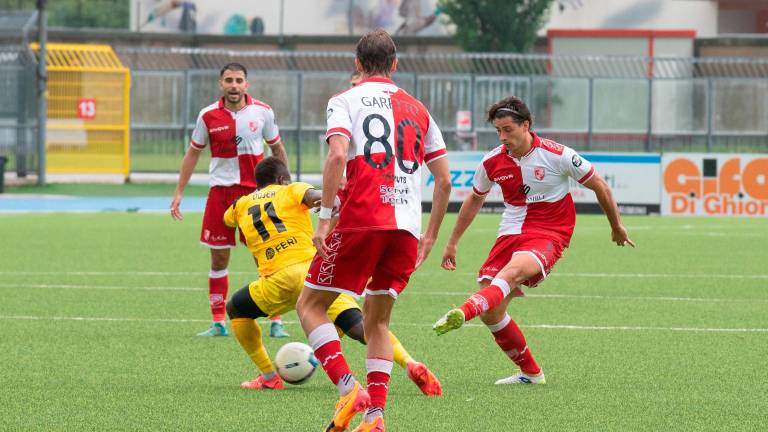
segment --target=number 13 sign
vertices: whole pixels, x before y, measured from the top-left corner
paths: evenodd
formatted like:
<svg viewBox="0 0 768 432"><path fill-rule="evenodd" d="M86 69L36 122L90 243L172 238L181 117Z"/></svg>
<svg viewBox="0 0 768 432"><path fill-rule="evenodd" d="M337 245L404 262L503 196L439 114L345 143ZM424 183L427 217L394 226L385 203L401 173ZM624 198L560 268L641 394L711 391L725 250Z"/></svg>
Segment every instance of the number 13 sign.
<svg viewBox="0 0 768 432"><path fill-rule="evenodd" d="M96 116L96 98L80 98L78 104L78 117L81 119L94 119Z"/></svg>

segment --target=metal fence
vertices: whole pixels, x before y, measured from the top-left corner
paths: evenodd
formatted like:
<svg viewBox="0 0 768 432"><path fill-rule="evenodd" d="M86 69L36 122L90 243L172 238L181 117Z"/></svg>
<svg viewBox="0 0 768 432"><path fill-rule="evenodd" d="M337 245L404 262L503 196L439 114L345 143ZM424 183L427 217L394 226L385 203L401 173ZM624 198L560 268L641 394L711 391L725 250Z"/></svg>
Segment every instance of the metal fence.
<svg viewBox="0 0 768 432"><path fill-rule="evenodd" d="M0 94L3 100L0 104L0 156L8 157L8 164L5 171L15 171L22 176L37 171L37 150L36 146L37 120L37 108L35 84L35 64L29 51L17 46L6 47L0 46Z"/></svg>
<svg viewBox="0 0 768 432"><path fill-rule="evenodd" d="M726 58L592 57L498 54L400 54L394 81L424 102L440 126L450 149L486 149L498 144L494 129L484 120L486 107L506 95L517 95L527 102L535 116L535 131L579 150L604 151L671 151L768 152L768 59ZM200 109L219 98L217 83L219 67L231 61L241 62L249 69L250 93L273 106L289 154L296 158L291 167L298 172L318 172L321 166L326 103L330 96L346 88L354 63L354 54L329 52L235 51L221 49L124 47L115 49L122 62L131 69L131 154L133 171L176 171ZM0 88L4 95L22 93L28 97L13 96L21 107L3 106L13 112L0 114L0 153L15 145L27 149L16 153L30 155L33 100L34 75L19 64L4 60L7 51L0 50ZM472 122L469 132L456 131L457 111L470 111ZM204 162L197 169L206 170Z"/></svg>
<svg viewBox="0 0 768 432"><path fill-rule="evenodd" d="M424 102L443 131L450 149L489 148L497 144L495 131L485 120L486 107L504 96L517 95L527 102L534 114L536 131L582 151L768 151L768 60L735 58L715 59L630 57L589 57L489 54L400 54L395 82ZM328 97L347 87L354 60L353 53L235 51L185 48L118 48L119 57L133 70L132 115L132 140L135 170L176 169L177 159L172 166L161 166L163 158L143 163L153 155L181 156L199 110L217 98L218 69L227 62L239 61L249 68L250 93L270 104L276 112L282 135L301 172L319 171L322 149L319 138L325 130L325 107ZM457 111L471 111L472 129L464 134L456 130Z"/></svg>

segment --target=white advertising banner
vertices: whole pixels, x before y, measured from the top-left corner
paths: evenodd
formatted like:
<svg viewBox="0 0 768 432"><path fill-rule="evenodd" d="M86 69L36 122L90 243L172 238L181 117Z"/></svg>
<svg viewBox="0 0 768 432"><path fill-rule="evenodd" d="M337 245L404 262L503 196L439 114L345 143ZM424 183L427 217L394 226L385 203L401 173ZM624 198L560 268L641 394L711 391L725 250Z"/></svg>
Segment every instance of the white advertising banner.
<svg viewBox="0 0 768 432"><path fill-rule="evenodd" d="M597 172L604 177L611 188L622 213L629 214L659 213L660 203L661 156L657 154L619 153L582 153L581 156L593 163ZM448 156L452 177L452 189L449 207L451 211L456 211L465 198L472 193L472 181L475 170L486 153L482 152L449 152ZM601 212L593 192L573 181L571 181L571 193L579 212ZM494 187L486 198L486 211L502 210L504 205L500 188ZM427 202L431 201L434 184L434 178L427 173L427 178L423 183L423 199Z"/></svg>
<svg viewBox="0 0 768 432"><path fill-rule="evenodd" d="M663 182L661 210L663 215L696 216L735 216L764 217L768 216L768 154L667 153L662 157Z"/></svg>

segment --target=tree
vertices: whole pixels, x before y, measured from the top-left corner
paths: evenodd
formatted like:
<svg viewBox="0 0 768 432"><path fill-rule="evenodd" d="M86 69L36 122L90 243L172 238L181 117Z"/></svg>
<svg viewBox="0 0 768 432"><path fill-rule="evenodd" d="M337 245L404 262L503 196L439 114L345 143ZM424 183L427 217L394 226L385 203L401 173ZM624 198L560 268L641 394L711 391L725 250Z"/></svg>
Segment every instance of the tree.
<svg viewBox="0 0 768 432"><path fill-rule="evenodd" d="M465 51L478 52L526 52L533 46L538 31L545 23L548 16L548 12L553 0L439 0L439 6L456 27L455 40Z"/></svg>
<svg viewBox="0 0 768 432"><path fill-rule="evenodd" d="M48 0L46 6L48 14L48 25L52 27L81 28L128 28L130 2L126 0ZM36 10L36 0L0 0L0 9L15 10L21 9L26 10Z"/></svg>

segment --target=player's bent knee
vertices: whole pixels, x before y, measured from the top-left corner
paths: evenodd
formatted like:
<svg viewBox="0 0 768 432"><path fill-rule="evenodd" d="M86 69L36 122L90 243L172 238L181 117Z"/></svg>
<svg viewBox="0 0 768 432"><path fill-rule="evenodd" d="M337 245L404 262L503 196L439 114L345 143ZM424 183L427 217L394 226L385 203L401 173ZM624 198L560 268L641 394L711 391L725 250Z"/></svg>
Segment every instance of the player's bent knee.
<svg viewBox="0 0 768 432"><path fill-rule="evenodd" d="M503 269L496 275L496 277L504 280L512 287L516 286L526 281L527 279L522 268L515 266L511 266Z"/></svg>
<svg viewBox="0 0 768 432"><path fill-rule="evenodd" d="M364 320L363 325L365 333L370 339L370 335L375 333L380 334L388 334L389 330L389 324L388 320L375 320L365 317Z"/></svg>
<svg viewBox="0 0 768 432"><path fill-rule="evenodd" d="M480 318L483 323L487 325L492 325L496 324L501 321L504 317L506 313L506 309L505 305L499 305L499 306L480 314Z"/></svg>
<svg viewBox="0 0 768 432"><path fill-rule="evenodd" d="M250 294L249 287L245 286L234 293L226 304L226 310L230 319L245 318L249 318L254 319L269 316L266 312L262 311L252 298Z"/></svg>
<svg viewBox="0 0 768 432"><path fill-rule="evenodd" d="M366 340L363 327L362 322L360 322L353 327L347 331L344 331L346 335L365 345L366 344Z"/></svg>
<svg viewBox="0 0 768 432"><path fill-rule="evenodd" d="M334 321L334 324L338 327L348 336L366 345L366 343L363 325L363 317L360 309L352 308L344 311L339 314Z"/></svg>
<svg viewBox="0 0 768 432"><path fill-rule="evenodd" d="M318 311L325 313L328 307L326 304L326 300L314 290L305 287L300 294L296 304L296 309L299 314L300 315L316 313Z"/></svg>
<svg viewBox="0 0 768 432"><path fill-rule="evenodd" d="M230 300L226 302L226 312L230 320L237 318L239 318L236 308L231 300Z"/></svg>

